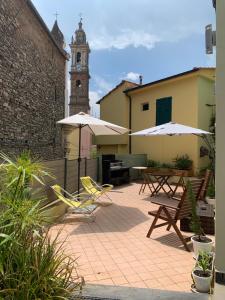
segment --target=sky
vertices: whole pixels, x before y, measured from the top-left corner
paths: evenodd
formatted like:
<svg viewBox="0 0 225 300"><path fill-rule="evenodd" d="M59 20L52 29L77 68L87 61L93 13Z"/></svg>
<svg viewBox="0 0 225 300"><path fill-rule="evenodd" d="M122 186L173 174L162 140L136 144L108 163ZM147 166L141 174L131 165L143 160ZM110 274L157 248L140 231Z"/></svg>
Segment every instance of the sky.
<svg viewBox="0 0 225 300"><path fill-rule="evenodd" d="M215 55L205 55L205 26L212 23L215 30L215 14L211 0L113 0L31 0L51 31L56 17L54 13L58 13L58 24L64 35L68 52L71 38L78 26L81 13L83 20L83 26L91 49L90 58L90 89L89 94L92 115L99 116L99 106L94 104L123 79L138 82L139 75L143 75L143 84L198 67L215 66Z"/></svg>

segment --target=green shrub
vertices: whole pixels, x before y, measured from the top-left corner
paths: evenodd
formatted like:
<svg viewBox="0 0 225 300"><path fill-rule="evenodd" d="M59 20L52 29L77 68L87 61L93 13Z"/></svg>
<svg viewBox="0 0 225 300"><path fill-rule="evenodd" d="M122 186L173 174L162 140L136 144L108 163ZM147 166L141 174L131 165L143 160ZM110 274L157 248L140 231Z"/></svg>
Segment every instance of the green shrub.
<svg viewBox="0 0 225 300"><path fill-rule="evenodd" d="M206 195L210 198L215 198L215 186L213 182L211 182L207 189L207 191Z"/></svg>
<svg viewBox="0 0 225 300"><path fill-rule="evenodd" d="M43 183L43 178L48 174L39 162L32 162L29 153L23 153L20 157L13 161L4 155L0 155L4 162L0 167L2 182L2 186L0 194L0 205L1 209L0 228L0 299L13 300L54 299L67 299L73 290L78 287L76 278L71 277L75 274L76 268L75 260L64 254L63 247L63 242L59 242L58 234L54 239L50 239L49 231L44 229L43 224L47 220L43 217L42 210L42 206L43 199L36 199L31 192L30 185L34 180Z"/></svg>
<svg viewBox="0 0 225 300"><path fill-rule="evenodd" d="M178 156L175 158L173 160L175 168L182 170L190 170L192 167L193 162L186 153L185 155L179 156Z"/></svg>
<svg viewBox="0 0 225 300"><path fill-rule="evenodd" d="M148 160L147 165L148 167L159 168L161 166L160 162L152 160Z"/></svg>
<svg viewBox="0 0 225 300"><path fill-rule="evenodd" d="M202 251L200 252L199 253L199 257L197 262L197 266L202 270L203 274L207 276L207 274L211 271L210 268L211 270L212 258L212 254L207 252Z"/></svg>
<svg viewBox="0 0 225 300"><path fill-rule="evenodd" d="M191 181L188 181L187 186L188 199L190 203L191 207L191 220L190 227L191 229L195 234L198 238L198 242L202 240L202 236L204 236L204 232L201 225L200 217L198 216L196 211L197 203L195 196L193 192L192 186L190 182Z"/></svg>
<svg viewBox="0 0 225 300"><path fill-rule="evenodd" d="M161 168L165 168L172 169L174 168L174 165L169 163L162 163L161 166Z"/></svg>

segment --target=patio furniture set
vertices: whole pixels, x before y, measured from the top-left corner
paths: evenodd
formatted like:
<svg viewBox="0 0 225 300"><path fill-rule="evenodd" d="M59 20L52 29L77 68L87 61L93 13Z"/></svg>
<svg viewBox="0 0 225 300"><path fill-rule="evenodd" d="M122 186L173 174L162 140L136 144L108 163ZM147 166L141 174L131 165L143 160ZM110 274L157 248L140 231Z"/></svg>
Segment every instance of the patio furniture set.
<svg viewBox="0 0 225 300"><path fill-rule="evenodd" d="M182 186L183 188L183 192L180 198L174 197L177 189L177 183L173 190L168 181L169 175L167 174L159 174L155 175L154 172L148 174L147 181L145 175L144 180L144 184L142 187L142 192L147 185L151 192L151 196L156 196L159 191L162 190L166 197L157 199L157 197L151 198L151 203L157 205L158 209L147 212L149 215L154 217L151 225L147 233L147 237L149 239L154 229L167 225L166 229L168 232L172 226L186 251L191 251L187 243L187 242L192 241L193 247L193 256L196 260L196 263L192 272L193 283L191 288L193 292L201 292L206 293L210 291L214 270L214 266L213 262L214 260L213 243L212 239L206 236L202 226L200 217L201 209L199 209L199 202L205 200L206 192L212 176L212 171L206 170L204 179L194 178L190 178L186 184ZM191 215L191 228L194 233L191 237L185 238L178 227L177 222L186 218L190 218ZM181 172L178 182L185 183ZM151 178L153 177L156 181L156 188ZM168 189L168 191L164 189L165 182ZM162 220L163 222L158 223L158 220ZM214 213L212 217L214 220Z"/></svg>
<svg viewBox="0 0 225 300"><path fill-rule="evenodd" d="M203 232L201 227L198 223L200 219L196 215L196 204L199 199L203 199L209 182L210 174L206 173L204 180L200 179L190 179L185 185L185 173L174 174L172 171L164 172L153 170L149 171L142 168L144 181L140 189L139 193L144 192L147 186L151 194L151 202L159 207L157 210L147 212L154 218L147 234L148 239L150 237L154 229L163 226L167 226L167 232L172 226L186 250L190 251L186 241L177 225L177 222L195 214L195 224L198 229L194 233L196 235L191 238L195 252L198 254L200 241L205 239L201 236ZM104 196L108 197L107 193L114 187L111 185L106 185L100 186L89 177L84 178L80 177L81 137L82 128L86 128L91 134L98 135L120 135L128 132L129 130L120 126L97 119L81 112L79 114L69 117L58 122L59 124L72 126L79 129L78 177L78 193L70 194L59 186L51 186L59 200L63 202L75 210L74 212L86 214L91 214L100 204L104 205L111 204L111 201L104 204L99 197ZM130 134L134 136L156 136L193 135L201 137L208 147L213 161L212 165L214 165L215 159L215 152L207 138L211 133L206 131L171 122L151 128L146 129ZM123 168L122 164L112 165L110 161L107 164L107 172L108 180L113 178L112 174L115 169L120 169L120 176L122 179L121 171ZM202 248L210 252L212 248L212 240L206 237ZM178 180L174 187L171 185L170 180L172 176L177 176ZM181 197L177 198L176 193L179 186L181 186L183 190ZM163 199L156 196L162 191L167 196ZM80 193L80 180L84 188L84 192ZM191 198L189 192L189 183L191 187ZM157 224L160 218L164 223Z"/></svg>
<svg viewBox="0 0 225 300"><path fill-rule="evenodd" d="M151 197L155 196L162 190L167 196L172 197L174 196L179 186L183 187L184 189L184 183L185 171L182 171L176 172L172 169L164 170L157 169L145 167L133 167L140 170L141 170L143 181L140 188L139 193L140 194L145 191L146 187L148 187L151 193ZM173 189L170 181L172 177L178 177L178 181L175 184ZM154 184L155 182L156 186Z"/></svg>
<svg viewBox="0 0 225 300"><path fill-rule="evenodd" d="M191 213L191 205L188 198L188 191L187 184L185 184L184 173L180 171L179 175L175 173L171 170L170 172L161 172L157 170L153 170L146 168L147 169L142 169L143 179L139 193L144 192L146 187L148 187L150 191L151 202L159 206L157 210L153 211L149 211L148 214L154 217L154 219L147 234L148 239L150 237L154 229L163 226L167 226L167 230L168 232L172 226L187 251L191 251L190 250L186 242L190 240L190 238L186 239L185 240L180 230L177 225L178 220L182 220L190 217ZM194 196L197 202L199 200L204 200L209 183L212 175L211 171L207 170L204 179L190 178L189 182L191 185ZM178 178L177 182L172 186L169 180L176 175ZM183 191L180 197L176 197L176 193L179 186L181 187ZM166 197L157 199L157 196L161 190L162 191ZM166 222L157 224L158 219L160 219Z"/></svg>

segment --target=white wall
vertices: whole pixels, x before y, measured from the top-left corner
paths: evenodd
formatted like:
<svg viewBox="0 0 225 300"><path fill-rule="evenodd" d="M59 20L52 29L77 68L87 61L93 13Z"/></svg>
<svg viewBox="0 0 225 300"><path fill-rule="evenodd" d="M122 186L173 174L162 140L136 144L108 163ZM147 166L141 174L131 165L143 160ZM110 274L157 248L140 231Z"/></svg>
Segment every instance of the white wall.
<svg viewBox="0 0 225 300"><path fill-rule="evenodd" d="M216 84L216 270L224 274L225 277L225 180L225 132L225 88L224 90L225 82L225 0L217 0L217 9L216 13L217 17L217 29L216 27L217 35L216 41L217 57ZM225 285L215 284L215 292L214 299L221 300L225 300Z"/></svg>

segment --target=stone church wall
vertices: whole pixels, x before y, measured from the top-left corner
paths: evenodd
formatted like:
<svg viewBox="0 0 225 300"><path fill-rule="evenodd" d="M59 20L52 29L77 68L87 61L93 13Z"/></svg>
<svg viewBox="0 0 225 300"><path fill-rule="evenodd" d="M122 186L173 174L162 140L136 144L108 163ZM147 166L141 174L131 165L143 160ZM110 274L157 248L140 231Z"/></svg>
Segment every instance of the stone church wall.
<svg viewBox="0 0 225 300"><path fill-rule="evenodd" d="M24 149L30 149L33 154L45 160L63 158L63 152L60 126L56 125L56 122L64 117L65 101L64 97L65 85L65 53L59 49L51 38L50 34L35 10L30 1L20 0L8 0L4 1L0 1L0 110L1 114L0 121L0 151L12 154L17 154Z"/></svg>

